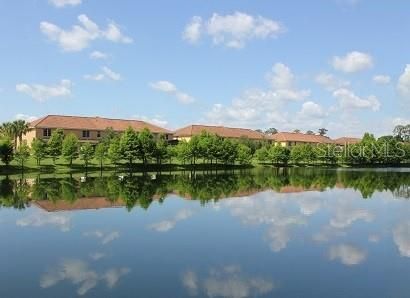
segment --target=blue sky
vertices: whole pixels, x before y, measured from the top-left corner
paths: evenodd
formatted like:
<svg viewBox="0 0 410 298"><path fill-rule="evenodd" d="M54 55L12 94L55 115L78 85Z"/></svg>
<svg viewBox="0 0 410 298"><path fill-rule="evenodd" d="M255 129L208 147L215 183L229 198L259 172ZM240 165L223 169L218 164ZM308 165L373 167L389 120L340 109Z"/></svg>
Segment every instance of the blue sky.
<svg viewBox="0 0 410 298"><path fill-rule="evenodd" d="M366 130L380 135L391 132L394 125L410 122L410 47L408 40L410 33L410 3L406 1L384 1L356 0L288 1L212 1L155 1L39 0L12 1L0 0L1 55L0 90L0 122L20 118L31 119L49 114L84 115L143 119L171 128L177 128L191 123L216 124L263 129L273 127L283 131L296 129L316 131L320 127L327 127L331 136L349 135L359 136Z"/></svg>

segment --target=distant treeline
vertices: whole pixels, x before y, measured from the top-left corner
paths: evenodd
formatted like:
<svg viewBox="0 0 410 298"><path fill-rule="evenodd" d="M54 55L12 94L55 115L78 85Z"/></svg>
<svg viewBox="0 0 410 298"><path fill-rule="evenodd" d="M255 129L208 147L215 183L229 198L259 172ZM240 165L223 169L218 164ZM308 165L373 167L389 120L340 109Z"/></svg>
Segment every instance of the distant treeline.
<svg viewBox="0 0 410 298"><path fill-rule="evenodd" d="M169 193L177 194L182 197L200 201L203 203L228 197L245 196L270 189L279 192L285 191L290 192L308 190L323 191L329 188L350 188L360 191L363 198L370 198L375 191L389 191L398 197L410 198L410 173L379 171L355 171L345 170L341 171L307 168L261 168L257 170L248 170L213 173L198 173L172 174L164 175L158 174L154 177L150 175L134 176L87 177L85 180L71 177L61 178L52 178L20 179L13 180L8 178L0 179L0 206L23 209L33 201L40 200L47 200L55 202L62 200L73 202L81 198L94 197L104 197L113 202L121 202L129 209L138 206L147 209L154 200L162 202Z"/></svg>

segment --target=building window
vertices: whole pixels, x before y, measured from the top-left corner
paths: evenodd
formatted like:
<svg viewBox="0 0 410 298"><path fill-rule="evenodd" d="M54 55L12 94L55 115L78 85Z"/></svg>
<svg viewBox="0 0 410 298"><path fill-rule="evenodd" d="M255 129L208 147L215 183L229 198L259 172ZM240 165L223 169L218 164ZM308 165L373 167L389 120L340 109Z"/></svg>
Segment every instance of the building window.
<svg viewBox="0 0 410 298"><path fill-rule="evenodd" d="M90 136L90 131L88 130L83 130L82 133L82 137L85 138L89 138Z"/></svg>
<svg viewBox="0 0 410 298"><path fill-rule="evenodd" d="M97 131L97 138L101 138L101 132L99 131Z"/></svg>
<svg viewBox="0 0 410 298"><path fill-rule="evenodd" d="M43 137L51 137L51 130L50 128L47 128L43 129Z"/></svg>

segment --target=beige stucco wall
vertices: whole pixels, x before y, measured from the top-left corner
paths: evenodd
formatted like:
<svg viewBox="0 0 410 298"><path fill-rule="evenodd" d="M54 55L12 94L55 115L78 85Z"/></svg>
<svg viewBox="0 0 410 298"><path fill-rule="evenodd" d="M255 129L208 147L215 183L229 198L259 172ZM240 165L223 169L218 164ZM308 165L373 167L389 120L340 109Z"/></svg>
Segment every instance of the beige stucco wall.
<svg viewBox="0 0 410 298"><path fill-rule="evenodd" d="M67 135L71 133L77 136L78 140L82 142L86 142L97 143L101 138L105 136L105 130L100 131L101 135L100 139L97 136L98 132L97 130L90 130L90 137L88 138L83 138L82 134L83 130L82 130L63 129L64 135ZM43 128L36 128L31 131L24 136L22 139L26 141L28 145L32 145L31 144L34 139L34 138L41 139L45 141L46 141L50 138L48 137L44 137L43 134ZM155 138L159 138L159 134L153 134ZM57 129L53 128L52 127L51 132L52 133ZM168 139L172 139L172 135L170 133Z"/></svg>

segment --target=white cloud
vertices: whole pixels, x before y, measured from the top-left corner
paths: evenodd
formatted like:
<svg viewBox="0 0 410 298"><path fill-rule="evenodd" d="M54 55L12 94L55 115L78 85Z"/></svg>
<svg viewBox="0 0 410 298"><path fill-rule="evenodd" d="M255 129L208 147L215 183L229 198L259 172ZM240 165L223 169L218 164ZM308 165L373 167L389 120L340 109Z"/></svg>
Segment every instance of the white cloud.
<svg viewBox="0 0 410 298"><path fill-rule="evenodd" d="M151 88L164 92L169 93L173 93L177 92L177 90L176 86L172 83L168 81L158 81L150 84Z"/></svg>
<svg viewBox="0 0 410 298"><path fill-rule="evenodd" d="M340 88L348 87L350 84L350 82L336 78L333 74L325 73L320 73L320 74L316 76L315 81L319 84L326 88L329 91L333 91Z"/></svg>
<svg viewBox="0 0 410 298"><path fill-rule="evenodd" d="M348 73L352 73L368 69L373 66L373 59L370 54L356 51L348 53L342 57L337 56L333 57L332 64L335 69L341 71Z"/></svg>
<svg viewBox="0 0 410 298"><path fill-rule="evenodd" d="M288 113L282 109L284 105L291 101L300 101L306 99L310 94L310 90L300 90L295 87L295 77L289 67L281 63L276 63L266 77L270 84L270 88L266 90L258 89L254 89L246 90L241 96L234 99L230 105L215 104L212 108L206 115L207 119L215 124L236 125L240 126L258 128L262 127L283 126L290 122L291 117L288 117Z"/></svg>
<svg viewBox="0 0 410 298"><path fill-rule="evenodd" d="M326 116L326 112L324 111L323 107L316 103L311 101L306 101L308 102L303 103L302 108L298 113L298 116L304 118L322 118Z"/></svg>
<svg viewBox="0 0 410 298"><path fill-rule="evenodd" d="M91 254L90 253L90 258L95 261L99 260L105 257L106 255L103 253L99 252L95 252Z"/></svg>
<svg viewBox="0 0 410 298"><path fill-rule="evenodd" d="M189 24L187 24L183 33L183 39L191 43L195 43L199 40L201 36L202 22L202 18L198 16L194 16Z"/></svg>
<svg viewBox="0 0 410 298"><path fill-rule="evenodd" d="M407 64L404 71L399 78L397 86L398 91L401 96L406 99L410 101L410 64Z"/></svg>
<svg viewBox="0 0 410 298"><path fill-rule="evenodd" d="M193 296L197 295L199 285L198 283L198 279L194 271L188 271L182 274L182 282L183 286L187 289L190 295Z"/></svg>
<svg viewBox="0 0 410 298"><path fill-rule="evenodd" d="M70 5L68 6L73 6L80 5L82 2L82 0L49 0L49 4L50 3L56 7L60 8Z"/></svg>
<svg viewBox="0 0 410 298"><path fill-rule="evenodd" d="M357 265L361 263L366 259L367 255L366 251L360 248L351 245L345 244L341 244L339 245L335 245L330 247L329 252L329 259L332 260L338 260L343 264L349 266Z"/></svg>
<svg viewBox="0 0 410 298"><path fill-rule="evenodd" d="M377 97L373 95L368 96L367 98L362 98L358 96L348 89L342 88L343 89L338 89L333 92L333 96L339 100L339 106L343 109L370 109L377 112L380 108L381 104Z"/></svg>
<svg viewBox="0 0 410 298"><path fill-rule="evenodd" d="M161 127L167 127L168 125L168 121L163 119L162 118L161 116L157 115L153 116L155 117L151 117L143 116L136 115L131 117L134 119L145 121Z"/></svg>
<svg viewBox="0 0 410 298"><path fill-rule="evenodd" d="M114 269L110 269L103 274L102 278L106 281L107 287L112 288L117 284L121 277L128 274L131 270L128 268L112 268Z"/></svg>
<svg viewBox="0 0 410 298"><path fill-rule="evenodd" d="M93 237L99 239L101 239L101 244L105 245L111 242L120 237L120 233L117 231L109 232L104 232L100 230L96 230L91 232L86 232L82 235L89 237Z"/></svg>
<svg viewBox="0 0 410 298"><path fill-rule="evenodd" d="M36 211L28 216L17 220L16 223L17 226L26 227L34 227L53 226L59 228L63 232L70 231L71 227L71 218L69 215L62 213L54 214L56 213L50 213L42 211Z"/></svg>
<svg viewBox="0 0 410 298"><path fill-rule="evenodd" d="M156 231L157 232L167 232L173 229L179 221L181 221L185 220L189 218L193 215L193 211L188 209L182 209L172 218L168 220L165 220L149 225L149 228Z"/></svg>
<svg viewBox="0 0 410 298"><path fill-rule="evenodd" d="M335 213L334 217L330 221L330 226L337 228L344 228L348 227L354 223L355 221L362 220L366 222L372 222L375 217L369 210L363 209L357 209L350 205L350 203L340 203L338 202L335 206Z"/></svg>
<svg viewBox="0 0 410 298"><path fill-rule="evenodd" d="M38 119L40 117L27 115L26 114L18 113L20 114L16 114L15 119L18 120L25 120L27 122L31 122Z"/></svg>
<svg viewBox="0 0 410 298"><path fill-rule="evenodd" d="M389 129L391 129L388 131L392 131L392 127L393 128L398 125L408 125L410 122L410 118L406 118L396 117L391 120L391 125L389 125Z"/></svg>
<svg viewBox="0 0 410 298"><path fill-rule="evenodd" d="M86 15L83 14L78 16L78 20L80 24L72 26L71 30L65 30L54 24L44 21L40 23L40 29L43 34L46 35L49 40L57 43L64 51L71 52L80 51L90 46L91 42L98 39L105 39L114 42L127 43L131 43L132 39L122 34L118 26L113 22L109 23L107 30L101 30L98 25L88 18Z"/></svg>
<svg viewBox="0 0 410 298"><path fill-rule="evenodd" d="M206 35L210 37L215 45L223 45L230 48L243 48L248 41L255 39L263 39L276 37L284 31L284 27L276 21L259 16L253 16L240 12L236 12L229 15L220 15L215 12L209 20L203 21L201 17L197 16L194 16L184 29L183 38L189 42L194 43L198 41L202 35Z"/></svg>
<svg viewBox="0 0 410 298"><path fill-rule="evenodd" d="M408 257L410 257L410 221L409 221L398 224L393 230L393 239L399 251L401 256Z"/></svg>
<svg viewBox="0 0 410 298"><path fill-rule="evenodd" d="M251 197L234 198L223 201L223 206L227 207L233 216L240 218L243 224L250 225L260 225L264 224L269 226L264 237L273 252L278 252L286 248L291 239L292 229L296 226L304 225L306 223L305 218L302 214L294 213L287 208L288 200L281 199L281 197L276 197L272 200L272 192L267 192L263 193L260 193Z"/></svg>
<svg viewBox="0 0 410 298"><path fill-rule="evenodd" d="M104 59L108 58L108 55L105 53L98 51L92 51L94 52L90 53L90 58L93 59Z"/></svg>
<svg viewBox="0 0 410 298"><path fill-rule="evenodd" d="M208 297L227 297L236 298L255 297L267 294L274 290L276 286L272 281L265 278L259 277L248 276L241 272L241 268L235 265L231 265L218 269L211 269L208 277L198 278L194 272L188 271L182 275L182 283L191 295L197 295L199 290L204 291Z"/></svg>
<svg viewBox="0 0 410 298"><path fill-rule="evenodd" d="M32 98L41 102L54 97L65 97L71 95L71 89L73 85L70 80L63 79L58 85L51 85L31 84L21 83L16 85L16 91L19 92L24 93L32 97Z"/></svg>
<svg viewBox="0 0 410 298"><path fill-rule="evenodd" d="M376 84L383 85L389 84L391 80L390 76L384 75L375 75L374 77L373 75L373 80Z"/></svg>
<svg viewBox="0 0 410 298"><path fill-rule="evenodd" d="M62 261L55 269L51 270L43 275L40 280L40 288L50 288L63 281L68 281L77 287L77 294L81 296L86 294L87 292L96 287L100 280L105 281L107 287L112 288L116 285L120 278L130 272L130 268L112 268L101 274L96 271L91 269L86 262L78 259L68 259Z"/></svg>
<svg viewBox="0 0 410 298"><path fill-rule="evenodd" d="M105 66L104 65L101 69L102 72L100 73L94 74L92 75L88 74L84 75L84 78L88 80L100 81L105 80L109 80L118 81L122 79L121 75L120 74L113 71L109 68Z"/></svg>
<svg viewBox="0 0 410 298"><path fill-rule="evenodd" d="M195 100L195 98L188 94L184 92L178 90L178 88L172 83L168 81L162 80L164 81L159 81L150 83L149 85L152 89L167 93L176 97L176 98L180 103L187 104L193 103Z"/></svg>

